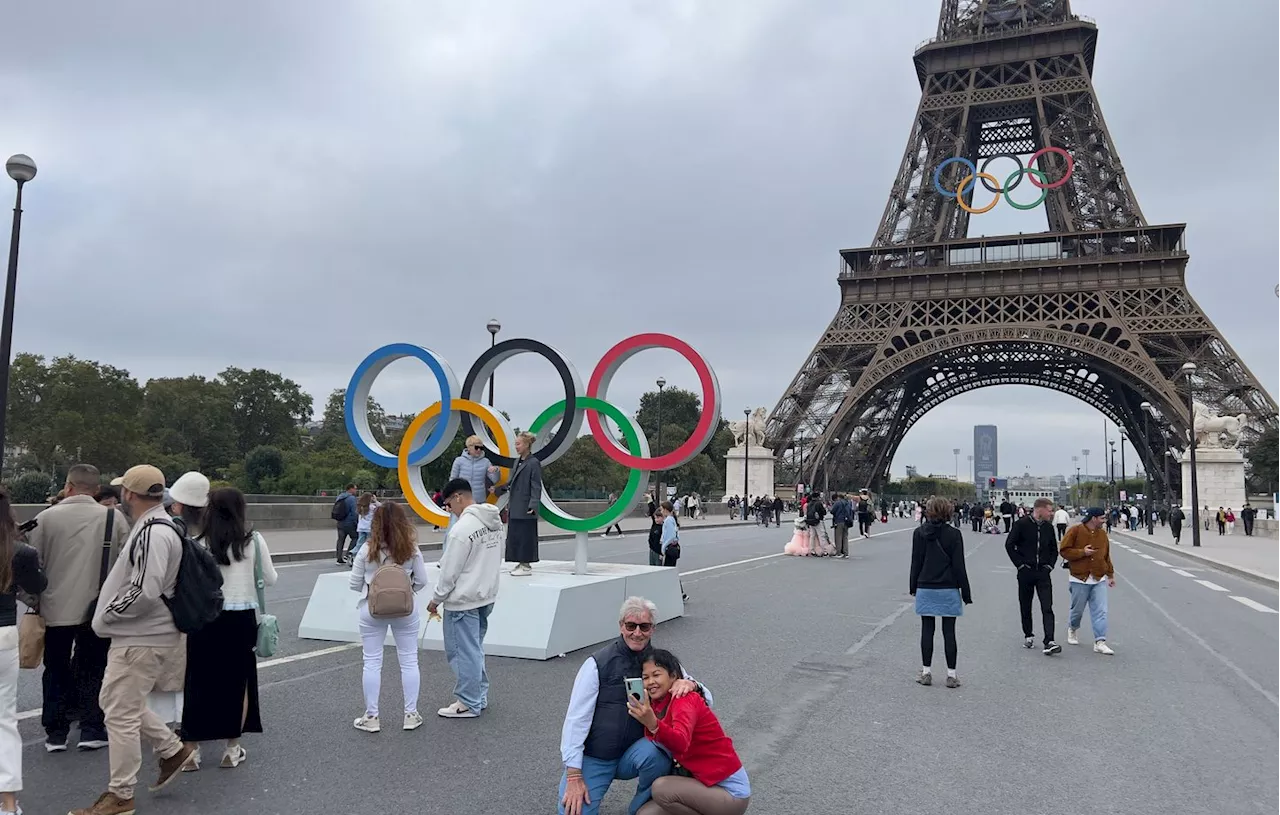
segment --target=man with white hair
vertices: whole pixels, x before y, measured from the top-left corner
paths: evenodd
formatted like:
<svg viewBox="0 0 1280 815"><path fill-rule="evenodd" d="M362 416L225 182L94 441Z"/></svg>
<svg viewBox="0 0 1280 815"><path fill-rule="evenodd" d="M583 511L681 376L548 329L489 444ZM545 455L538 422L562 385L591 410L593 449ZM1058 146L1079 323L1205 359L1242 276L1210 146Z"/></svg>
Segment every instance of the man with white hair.
<svg viewBox="0 0 1280 815"><path fill-rule="evenodd" d="M634 813L651 798L650 787L656 779L671 772L672 759L644 735L643 726L629 715L625 679L641 677L644 660L651 648L650 642L657 614L656 604L639 596L626 598L619 612L619 637L589 656L576 676L562 731L561 750L565 771L560 784L559 815L597 815L602 800L613 780L638 779L638 787L628 811ZM677 698L698 690L711 704L711 694L686 674L672 686L671 695Z"/></svg>

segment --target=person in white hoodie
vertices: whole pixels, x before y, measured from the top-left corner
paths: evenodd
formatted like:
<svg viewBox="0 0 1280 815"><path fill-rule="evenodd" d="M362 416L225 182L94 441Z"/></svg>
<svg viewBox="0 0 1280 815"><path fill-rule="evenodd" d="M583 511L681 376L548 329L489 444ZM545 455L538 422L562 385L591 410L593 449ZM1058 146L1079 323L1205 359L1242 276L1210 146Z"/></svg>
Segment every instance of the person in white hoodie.
<svg viewBox="0 0 1280 815"><path fill-rule="evenodd" d="M1065 535L1070 521L1070 516L1064 505L1059 505L1053 516L1053 521L1057 534L1059 543Z"/></svg>
<svg viewBox="0 0 1280 815"><path fill-rule="evenodd" d="M495 505L475 503L471 483L459 477L450 481L442 492L442 503L454 518L440 564L440 574L427 609L433 615L443 606L444 645L447 660L456 677L455 702L437 711L439 716L447 718L475 718L487 707L489 682L484 660L483 645L491 612L498 593L505 538L499 510Z"/></svg>

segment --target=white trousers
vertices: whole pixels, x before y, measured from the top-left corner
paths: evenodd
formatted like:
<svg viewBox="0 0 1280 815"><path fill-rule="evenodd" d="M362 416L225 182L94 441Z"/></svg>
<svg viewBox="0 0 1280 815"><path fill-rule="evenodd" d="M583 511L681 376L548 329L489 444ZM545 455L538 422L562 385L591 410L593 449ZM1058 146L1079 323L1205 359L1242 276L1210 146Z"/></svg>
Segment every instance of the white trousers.
<svg viewBox="0 0 1280 815"><path fill-rule="evenodd" d="M16 705L18 674L18 626L13 625L0 627L0 792L17 792L22 790L22 742L18 727Z"/></svg>

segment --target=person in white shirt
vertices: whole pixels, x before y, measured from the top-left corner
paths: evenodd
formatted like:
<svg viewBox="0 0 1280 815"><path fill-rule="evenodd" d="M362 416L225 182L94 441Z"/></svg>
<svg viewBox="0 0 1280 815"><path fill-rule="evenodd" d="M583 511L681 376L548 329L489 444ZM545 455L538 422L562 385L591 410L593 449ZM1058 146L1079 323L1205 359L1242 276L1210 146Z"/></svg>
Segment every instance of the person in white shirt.
<svg viewBox="0 0 1280 815"><path fill-rule="evenodd" d="M637 790L627 811L634 813L650 800L653 781L671 772L672 758L644 736L644 728L628 714L626 679L641 679L644 660L649 651L657 612L656 604L639 596L626 598L619 612L619 637L587 658L576 676L562 730L561 753L564 771L559 789L559 815L598 815L600 804L613 780L638 779ZM670 692L675 699L699 690L710 706L712 695L684 672L684 678L675 682Z"/></svg>
<svg viewBox="0 0 1280 815"><path fill-rule="evenodd" d="M371 530L373 515L379 505L374 494L366 491L357 499L356 506L357 520L356 537L352 544L352 548L346 552L346 559L349 564L367 539Z"/></svg>
<svg viewBox="0 0 1280 815"><path fill-rule="evenodd" d="M498 594L505 536L497 505L475 502L471 484L464 478L450 480L442 493L442 503L455 520L447 534L448 542L440 562L440 574L427 609L431 615L443 606L444 646L447 660L456 677L454 702L438 711L439 716L447 718L475 718L487 707L489 682L485 666L483 647L489 617Z"/></svg>
<svg viewBox="0 0 1280 815"><path fill-rule="evenodd" d="M407 616L374 618L368 610L368 589L380 568L386 565L399 565L409 575L411 588L416 593L427 586L428 578L422 555L418 547L416 531L400 504L390 502L382 504L375 512L370 536L354 557L348 588L363 593L357 604L364 660L362 682L366 705L365 714L352 722L356 729L372 733L380 732L379 702L384 641L389 628L395 642L402 682L404 705L403 730L414 730L422 725L423 720L417 709L420 685L418 636L420 628L420 614L417 607Z"/></svg>
<svg viewBox="0 0 1280 815"><path fill-rule="evenodd" d="M1060 542L1065 534L1070 521L1069 514L1064 505L1059 505L1053 516L1053 521L1059 542Z"/></svg>

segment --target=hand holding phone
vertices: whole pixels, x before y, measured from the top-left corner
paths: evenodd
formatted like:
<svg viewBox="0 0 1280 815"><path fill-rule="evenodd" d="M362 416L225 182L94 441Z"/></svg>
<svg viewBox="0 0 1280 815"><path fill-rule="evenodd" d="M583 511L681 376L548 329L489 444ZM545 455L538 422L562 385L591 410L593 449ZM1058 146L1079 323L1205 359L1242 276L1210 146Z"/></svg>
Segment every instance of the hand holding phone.
<svg viewBox="0 0 1280 815"><path fill-rule="evenodd" d="M643 679L639 678L627 678L624 680L626 687L626 691L628 696L642 702L646 697L646 693L644 686Z"/></svg>

